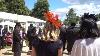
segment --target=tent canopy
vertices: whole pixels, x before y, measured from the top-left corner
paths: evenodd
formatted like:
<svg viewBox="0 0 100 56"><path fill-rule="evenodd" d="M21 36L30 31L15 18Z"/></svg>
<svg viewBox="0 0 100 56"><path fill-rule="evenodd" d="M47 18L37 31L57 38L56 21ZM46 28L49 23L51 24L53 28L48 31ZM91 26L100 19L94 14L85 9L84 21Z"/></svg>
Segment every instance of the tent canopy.
<svg viewBox="0 0 100 56"><path fill-rule="evenodd" d="M0 19L7 20L14 20L15 22L15 20L19 22L44 22L45 24L45 21L43 20L38 19L30 16L20 15L9 13L4 12L0 12Z"/></svg>
<svg viewBox="0 0 100 56"><path fill-rule="evenodd" d="M16 26L15 25L15 23L8 21L4 21L6 22L1 22L0 25L8 25L12 27Z"/></svg>
<svg viewBox="0 0 100 56"><path fill-rule="evenodd" d="M4 12L0 12L0 18L3 19L13 20L17 20L17 14L8 13Z"/></svg>

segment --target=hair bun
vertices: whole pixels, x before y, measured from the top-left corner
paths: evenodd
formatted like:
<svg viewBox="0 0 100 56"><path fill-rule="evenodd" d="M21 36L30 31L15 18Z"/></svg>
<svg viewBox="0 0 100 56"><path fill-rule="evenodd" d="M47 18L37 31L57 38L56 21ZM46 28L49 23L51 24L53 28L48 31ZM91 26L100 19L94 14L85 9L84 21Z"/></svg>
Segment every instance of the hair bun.
<svg viewBox="0 0 100 56"><path fill-rule="evenodd" d="M89 17L95 21L99 20L95 17L95 14L90 14Z"/></svg>
<svg viewBox="0 0 100 56"><path fill-rule="evenodd" d="M90 20L92 20L96 22L98 20L95 16L95 14L90 14L89 16L89 13L84 13L84 14L81 20L84 21L85 19Z"/></svg>
<svg viewBox="0 0 100 56"><path fill-rule="evenodd" d="M82 23L86 25L83 26L90 28L95 26L97 19L95 16L95 14L90 14L89 16L89 13L84 13L83 17L82 18Z"/></svg>

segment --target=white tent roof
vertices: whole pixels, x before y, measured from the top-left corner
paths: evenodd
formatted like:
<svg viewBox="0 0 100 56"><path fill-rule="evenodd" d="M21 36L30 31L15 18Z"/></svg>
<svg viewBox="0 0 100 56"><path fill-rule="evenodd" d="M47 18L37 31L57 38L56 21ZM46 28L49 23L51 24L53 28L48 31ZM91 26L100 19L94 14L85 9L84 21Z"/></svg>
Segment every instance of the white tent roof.
<svg viewBox="0 0 100 56"><path fill-rule="evenodd" d="M16 26L15 25L15 23L8 21L4 21L6 22L1 22L0 25L8 25L12 27Z"/></svg>
<svg viewBox="0 0 100 56"><path fill-rule="evenodd" d="M3 19L8 19L9 17L9 15L8 14L4 12L0 12L0 18Z"/></svg>
<svg viewBox="0 0 100 56"><path fill-rule="evenodd" d="M27 22L28 21L35 22L34 18L29 16L18 15L18 22Z"/></svg>
<svg viewBox="0 0 100 56"><path fill-rule="evenodd" d="M8 13L4 12L0 12L0 18L3 19L15 20L17 20L17 14Z"/></svg>
<svg viewBox="0 0 100 56"><path fill-rule="evenodd" d="M35 22L34 17L30 17L30 15L27 19L27 21L30 21Z"/></svg>
<svg viewBox="0 0 100 56"><path fill-rule="evenodd" d="M35 18L34 17L35 22L46 22L46 21Z"/></svg>
<svg viewBox="0 0 100 56"><path fill-rule="evenodd" d="M9 19L13 20L17 20L17 14L9 14Z"/></svg>
<svg viewBox="0 0 100 56"><path fill-rule="evenodd" d="M13 20L17 20L19 22L29 22L27 21L34 22L46 22L44 21L30 16L20 15L9 13L4 12L0 12L0 19L6 19Z"/></svg>
<svg viewBox="0 0 100 56"><path fill-rule="evenodd" d="M22 15L18 15L18 22L27 22L26 17Z"/></svg>

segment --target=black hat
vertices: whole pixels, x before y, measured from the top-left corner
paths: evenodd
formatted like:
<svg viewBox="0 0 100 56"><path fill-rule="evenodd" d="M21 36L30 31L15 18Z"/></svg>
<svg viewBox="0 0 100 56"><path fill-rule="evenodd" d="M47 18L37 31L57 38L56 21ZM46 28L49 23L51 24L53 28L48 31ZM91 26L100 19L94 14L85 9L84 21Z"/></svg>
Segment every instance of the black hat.
<svg viewBox="0 0 100 56"><path fill-rule="evenodd" d="M33 26L33 24L30 24L30 26Z"/></svg>
<svg viewBox="0 0 100 56"><path fill-rule="evenodd" d="M86 16L82 18L82 26L83 24L85 28L86 27L89 29L95 27L97 19L95 16L95 14L89 14L91 15L86 14L83 16Z"/></svg>
<svg viewBox="0 0 100 56"><path fill-rule="evenodd" d="M20 22L18 22L17 21L16 26L21 26Z"/></svg>
<svg viewBox="0 0 100 56"><path fill-rule="evenodd" d="M84 18L89 18L89 13L84 13Z"/></svg>
<svg viewBox="0 0 100 56"><path fill-rule="evenodd" d="M95 14L90 14L89 17L95 21L99 20L95 17Z"/></svg>

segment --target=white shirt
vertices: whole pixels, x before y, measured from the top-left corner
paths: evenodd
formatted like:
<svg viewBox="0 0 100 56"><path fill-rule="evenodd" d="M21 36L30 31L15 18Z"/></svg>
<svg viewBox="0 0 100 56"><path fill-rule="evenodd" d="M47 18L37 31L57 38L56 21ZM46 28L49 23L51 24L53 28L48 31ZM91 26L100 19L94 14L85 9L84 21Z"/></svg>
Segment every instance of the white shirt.
<svg viewBox="0 0 100 56"><path fill-rule="evenodd" d="M71 56L100 56L100 38L95 39L89 38L87 39L82 39L76 40L74 44L72 49Z"/></svg>

